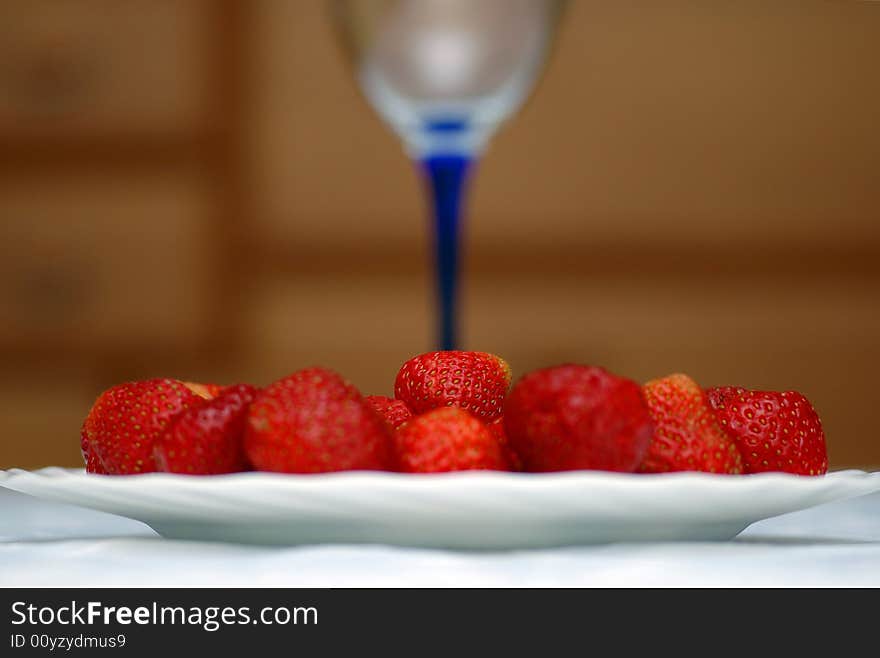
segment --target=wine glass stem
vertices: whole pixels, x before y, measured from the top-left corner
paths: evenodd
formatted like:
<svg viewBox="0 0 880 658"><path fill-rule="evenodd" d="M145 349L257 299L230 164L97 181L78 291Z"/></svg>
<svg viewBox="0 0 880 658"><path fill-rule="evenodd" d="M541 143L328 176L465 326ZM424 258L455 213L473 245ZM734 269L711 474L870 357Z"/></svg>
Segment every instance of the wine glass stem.
<svg viewBox="0 0 880 658"><path fill-rule="evenodd" d="M471 162L469 157L456 155L440 155L423 158L422 165L427 178L433 210L435 278L437 301L437 342L439 350L452 350L458 348L458 308L461 210L464 188Z"/></svg>

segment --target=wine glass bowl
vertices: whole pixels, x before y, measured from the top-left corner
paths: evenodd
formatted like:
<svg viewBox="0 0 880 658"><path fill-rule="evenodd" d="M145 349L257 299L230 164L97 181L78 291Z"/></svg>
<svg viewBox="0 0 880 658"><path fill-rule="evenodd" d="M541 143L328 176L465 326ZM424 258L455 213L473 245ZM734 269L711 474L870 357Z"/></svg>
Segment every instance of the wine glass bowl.
<svg viewBox="0 0 880 658"><path fill-rule="evenodd" d="M443 153L465 154L471 157L481 152L493 131L523 103L542 68L562 6L560 0L336 0L335 12L360 84L370 103L401 137L413 158Z"/></svg>

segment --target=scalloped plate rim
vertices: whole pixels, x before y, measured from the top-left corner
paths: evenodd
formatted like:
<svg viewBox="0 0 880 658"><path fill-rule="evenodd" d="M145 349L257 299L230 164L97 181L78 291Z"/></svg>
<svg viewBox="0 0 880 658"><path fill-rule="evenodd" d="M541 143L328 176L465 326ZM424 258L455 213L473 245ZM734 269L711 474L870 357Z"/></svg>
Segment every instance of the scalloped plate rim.
<svg viewBox="0 0 880 658"><path fill-rule="evenodd" d="M252 471L213 475L190 475L159 472L125 475L98 475L86 473L85 469L49 466L33 470L17 468L0 469L0 486L7 486L3 483L19 477L42 477L55 479L59 476L84 478L90 481L102 481L120 483L149 481L187 483L183 486L199 486L219 481L229 482L256 479L287 484L294 482L323 483L345 483L363 481L414 483L459 481L508 482L537 482L556 483L567 480L589 480L623 483L650 482L655 485L661 478L666 481L688 481L736 486L757 481L783 481L792 484L811 486L816 483L846 478L865 479L880 478L880 471L867 471L856 469L833 470L822 476L808 476L777 472L731 475L691 471L660 473L632 473L595 470L577 470L550 472L514 472L479 470L421 474L402 473L389 471L354 470L311 474L284 473L264 471Z"/></svg>
<svg viewBox="0 0 880 658"><path fill-rule="evenodd" d="M622 541L730 539L754 521L880 490L880 472L841 470L822 476L801 476L777 472L735 476L691 472L643 474L585 471L546 473L519 473L476 471L419 475L374 471L355 471L305 475L256 472L201 476L154 473L124 476L96 476L79 469L48 467L32 471L18 469L0 470L0 486L45 499L91 508L140 520L167 537L266 544L367 543L470 549L511 549Z"/></svg>

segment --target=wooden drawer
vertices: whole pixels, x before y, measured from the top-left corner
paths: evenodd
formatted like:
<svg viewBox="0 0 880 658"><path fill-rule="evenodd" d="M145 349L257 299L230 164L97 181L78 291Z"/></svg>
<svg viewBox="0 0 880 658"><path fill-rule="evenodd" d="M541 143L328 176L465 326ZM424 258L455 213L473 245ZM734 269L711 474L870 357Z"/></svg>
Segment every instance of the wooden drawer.
<svg viewBox="0 0 880 658"><path fill-rule="evenodd" d="M546 278L520 277L475 279L465 295L465 342L472 349L495 350L506 356L517 374L554 363L575 362L600 364L642 382L675 372L687 372L703 386L734 385L773 390L799 389L815 403L828 433L830 462L834 468L880 466L880 445L875 438L873 414L880 400L874 383L880 370L880 306L880 277L867 277L765 278L744 273L727 277L650 277L603 276Z"/></svg>
<svg viewBox="0 0 880 658"><path fill-rule="evenodd" d="M880 279L846 278L807 281L779 280L760 282L748 277L706 278L566 277L550 278L481 276L468 282L464 308L464 347L495 352L509 360L516 377L532 369L567 362L596 363L642 382L674 372L687 372L704 386L734 384L757 388L800 390L813 400L826 426L832 466L880 466L880 444L875 439L876 378L880 365L880 311L877 306ZM429 287L420 276L297 276L264 285L248 299L243 360L253 381L262 384L302 367L318 364L336 368L367 393L390 394L399 364L414 354L432 349Z"/></svg>
<svg viewBox="0 0 880 658"><path fill-rule="evenodd" d="M173 0L6 0L0 6L0 135L19 136L23 133L108 133L150 131L178 131L192 127L204 109L207 75L210 5L204 0L181 2Z"/></svg>
<svg viewBox="0 0 880 658"><path fill-rule="evenodd" d="M205 329L204 312L209 300L206 229L208 201L200 179L194 176L159 175L150 177L41 180L0 185L0 238L5 256L0 261L0 342L6 344L69 345L111 348L176 345L196 339Z"/></svg>
<svg viewBox="0 0 880 658"><path fill-rule="evenodd" d="M806 0L796 3L725 3L708 10L701 3L599 2L569 2L558 44L545 75L528 104L493 139L471 185L466 225L472 247L499 246L510 250L557 249L559 245L640 244L663 248L683 245L788 248L793 242L814 245L880 244L880 134L875 125L880 112L880 85L876 84L875 64L880 58L880 16L876 3ZM330 245L419 244L427 214L420 181L398 141L360 95L322 8L316 3L261 0L256 45L260 76L256 81L252 142L260 206L259 227L269 242Z"/></svg>
<svg viewBox="0 0 880 658"><path fill-rule="evenodd" d="M880 13L875 3L804 0L797 3L717 3L711 7L697 2L657 3L644 0L629 3L571 2L556 53L537 94L491 145L474 187L471 235L476 243L493 244L502 236L508 243L556 249L559 244L634 243L660 247L693 244L715 248L740 244L744 249L797 244L880 244L880 184L880 134L874 127L880 111L880 90L873 65L880 56Z"/></svg>

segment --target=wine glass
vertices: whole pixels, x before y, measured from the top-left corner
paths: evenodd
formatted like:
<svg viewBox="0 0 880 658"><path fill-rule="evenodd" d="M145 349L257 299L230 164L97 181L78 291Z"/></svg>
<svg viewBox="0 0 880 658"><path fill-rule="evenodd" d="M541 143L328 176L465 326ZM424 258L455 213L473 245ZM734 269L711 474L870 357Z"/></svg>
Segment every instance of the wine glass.
<svg viewBox="0 0 880 658"><path fill-rule="evenodd" d="M498 127L520 107L531 90L546 61L565 0L335 0L331 6L344 45L365 96L403 142L409 156L422 166L432 204L437 295L438 349L457 349L457 310L461 201L468 173Z"/></svg>

